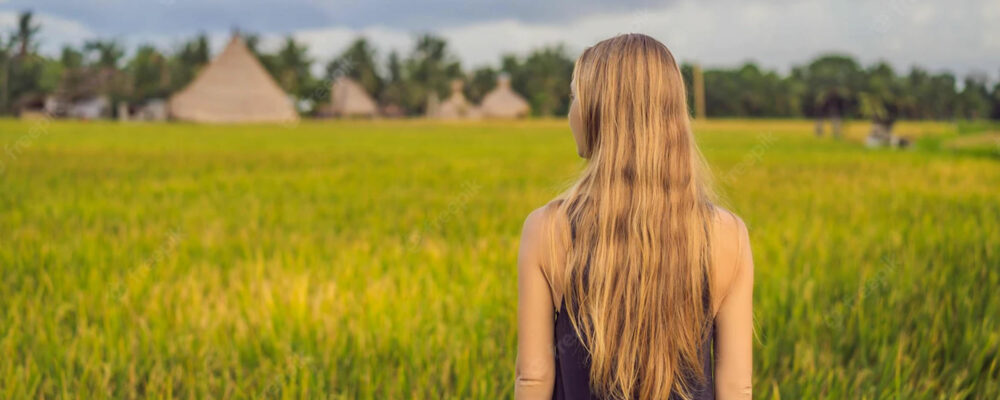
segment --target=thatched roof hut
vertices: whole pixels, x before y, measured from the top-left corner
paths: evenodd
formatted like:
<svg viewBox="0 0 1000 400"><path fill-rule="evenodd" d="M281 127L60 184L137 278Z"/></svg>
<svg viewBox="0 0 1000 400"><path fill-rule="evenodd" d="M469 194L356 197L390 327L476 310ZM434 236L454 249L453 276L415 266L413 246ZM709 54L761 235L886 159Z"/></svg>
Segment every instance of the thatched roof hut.
<svg viewBox="0 0 1000 400"><path fill-rule="evenodd" d="M345 117L355 116L368 117L372 117L377 114L378 108L376 103L359 83L347 77L340 77L335 80L332 86L330 94L331 100L331 112L334 116Z"/></svg>
<svg viewBox="0 0 1000 400"><path fill-rule="evenodd" d="M436 111L428 115L432 117L444 119L466 119L479 118L481 114L476 106L468 101L462 92L463 84L461 80L454 80L451 84L451 94L449 98L436 107Z"/></svg>
<svg viewBox="0 0 1000 400"><path fill-rule="evenodd" d="M489 118L521 118L527 116L530 112L530 106L528 102L512 90L509 77L505 75L501 75L498 79L497 87L484 96L480 108L483 116Z"/></svg>
<svg viewBox="0 0 1000 400"><path fill-rule="evenodd" d="M233 37L222 53L206 66L188 86L170 98L169 103L170 113L173 118L198 122L221 123L260 122L290 122L298 119L298 115L290 99L249 50L239 35Z"/></svg>

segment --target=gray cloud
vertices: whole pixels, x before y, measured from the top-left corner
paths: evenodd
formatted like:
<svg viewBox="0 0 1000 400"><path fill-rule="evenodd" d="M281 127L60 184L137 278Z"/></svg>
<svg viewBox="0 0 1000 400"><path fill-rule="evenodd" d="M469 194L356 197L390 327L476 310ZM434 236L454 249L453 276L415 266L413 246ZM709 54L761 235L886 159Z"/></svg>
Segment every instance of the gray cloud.
<svg viewBox="0 0 1000 400"><path fill-rule="evenodd" d="M15 11L30 7L43 15L43 47L51 50L58 42L78 43L82 36L113 36L132 44L145 40L166 46L201 30L212 32L214 41L221 43L232 26L265 34L266 41L277 42L278 37L290 33L309 44L314 58L322 62L330 58L360 34L368 37L383 50L408 51L414 32L433 31L445 36L466 67L497 63L502 52L523 53L546 44L565 43L574 52L605 37L624 32L646 32L667 44L684 61L696 61L709 66L730 66L751 60L782 71L824 52L843 52L857 56L865 64L885 60L904 71L913 65L959 73L984 72L995 78L1000 70L1000 1L992 0L890 0L875 2L859 0L696 0L626 0L614 2L591 0L560 0L544 1L428 0L424 1L360 0L329 1L309 0L95 0L89 1L53 0L34 2L23 0L0 1L0 30L12 26Z"/></svg>
<svg viewBox="0 0 1000 400"><path fill-rule="evenodd" d="M224 30L237 26L264 32L283 32L334 25L358 29L373 25L381 25L408 31L431 30L478 21L509 18L529 22L558 22L596 13L620 11L645 7L661 7L671 2L662 0L621 0L612 2L596 0L434 0L416 1L394 0L98 0L12 0L0 3L0 7L11 10L32 9L59 17L73 19L92 27L102 34L117 35L139 33L174 33L179 31Z"/></svg>

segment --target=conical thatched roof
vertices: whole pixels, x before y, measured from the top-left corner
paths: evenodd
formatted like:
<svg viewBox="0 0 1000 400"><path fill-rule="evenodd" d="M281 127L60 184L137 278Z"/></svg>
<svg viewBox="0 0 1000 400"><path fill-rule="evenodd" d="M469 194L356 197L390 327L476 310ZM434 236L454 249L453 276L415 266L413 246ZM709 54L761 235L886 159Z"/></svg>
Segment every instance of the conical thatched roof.
<svg viewBox="0 0 1000 400"><path fill-rule="evenodd" d="M438 106L436 112L429 116L444 119L467 119L480 117L480 113L477 107L466 99L462 92L463 83L459 80L454 80L451 85L451 93L450 97Z"/></svg>
<svg viewBox="0 0 1000 400"><path fill-rule="evenodd" d="M286 122L298 120L298 115L291 101L247 47L241 37L235 35L221 54L205 67L189 85L169 99L170 114L173 118L198 122L225 123L250 122Z"/></svg>
<svg viewBox="0 0 1000 400"><path fill-rule="evenodd" d="M509 77L503 75L498 79L498 83L496 88L484 96L480 108L482 115L488 118L519 118L527 116L530 112L530 104L519 95L511 89Z"/></svg>
<svg viewBox="0 0 1000 400"><path fill-rule="evenodd" d="M340 77L335 80L331 90L331 110L334 116L361 116L370 117L375 116L378 110L375 102L360 84L353 80L347 77Z"/></svg>

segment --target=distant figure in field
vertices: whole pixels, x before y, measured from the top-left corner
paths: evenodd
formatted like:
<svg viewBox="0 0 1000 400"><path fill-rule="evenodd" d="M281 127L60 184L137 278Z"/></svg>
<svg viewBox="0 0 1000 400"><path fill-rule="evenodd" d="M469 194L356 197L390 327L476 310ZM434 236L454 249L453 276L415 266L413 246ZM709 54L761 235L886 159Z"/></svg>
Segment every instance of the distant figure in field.
<svg viewBox="0 0 1000 400"><path fill-rule="evenodd" d="M900 114L900 108L897 97L869 93L861 93L861 109L863 114L872 120L871 129L866 139L866 146L873 148L883 147L902 148L908 147L911 141L907 138L895 135L892 130Z"/></svg>
<svg viewBox="0 0 1000 400"><path fill-rule="evenodd" d="M817 137L824 136L824 117L830 120L832 135L835 139L842 137L842 119L846 106L846 100L836 92L828 92L821 95L818 101L818 112L816 116L816 121L815 132Z"/></svg>
<svg viewBox="0 0 1000 400"><path fill-rule="evenodd" d="M523 226L518 263L518 343L515 396L519 399L751 399L753 262L747 228L739 217L715 205L703 160L693 138L682 76L675 58L665 46L647 35L629 34L607 39L585 50L576 63L571 85L572 101L568 117L578 153L588 164L571 189L529 215Z"/></svg>
<svg viewBox="0 0 1000 400"><path fill-rule="evenodd" d="M895 117L887 114L883 115L877 115L872 117L872 122L871 129L866 140L866 145L869 147L896 146L892 132L892 128L895 122Z"/></svg>

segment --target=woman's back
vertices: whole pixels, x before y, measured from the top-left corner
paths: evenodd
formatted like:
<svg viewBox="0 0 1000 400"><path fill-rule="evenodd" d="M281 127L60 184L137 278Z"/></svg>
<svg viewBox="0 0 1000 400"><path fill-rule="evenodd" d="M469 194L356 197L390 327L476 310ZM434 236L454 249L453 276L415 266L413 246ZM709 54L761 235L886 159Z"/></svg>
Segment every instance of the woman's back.
<svg viewBox="0 0 1000 400"><path fill-rule="evenodd" d="M561 268L543 267L543 272L548 278L556 313L554 325L555 362L553 399L599 399L591 390L589 373L590 362L584 341L575 330L570 319L564 294L566 282ZM713 278L705 284L712 286L705 293L705 304L710 306L710 314L714 317L727 294L732 291L737 274L753 267L745 224L738 217L724 209L716 208L711 240L712 245L712 262L710 270ZM714 366L718 353L713 356L712 348L715 341L715 328L712 324L700 349L700 353L705 381L695 383L691 389L692 400L715 399L715 375ZM556 229L569 229L571 239L575 230L565 219L546 214L555 210L552 205L536 211L542 220L541 224L557 224ZM750 353L742 354L726 354L731 358L744 358L731 361L744 365L750 365ZM729 375L749 375L750 370L734 372ZM548 228L543 226L540 233L543 237ZM670 399L681 399L675 392Z"/></svg>
<svg viewBox="0 0 1000 400"><path fill-rule="evenodd" d="M592 391L589 373L591 364L583 340L574 329L568 315L565 301L562 301L555 323L555 339L556 346L555 381L552 398L556 400L583 399L599 399ZM714 328L709 328L708 339L701 345L700 354L703 367L702 373L707 378L702 382L697 382L691 389L691 400L710 400L715 399L714 379L712 367L712 359L711 346L714 341ZM669 400L682 399L677 393L672 393Z"/></svg>
<svg viewBox="0 0 1000 400"><path fill-rule="evenodd" d="M716 207L704 164L691 129L683 78L677 61L663 44L645 35L629 34L607 39L583 51L574 68L569 120L579 155L589 161L573 186L548 205L532 213L525 222L518 262L518 398L585 397L660 399L672 397L744 398L749 396L752 323L752 264L746 230L739 218ZM557 367L560 386L556 391Z"/></svg>

